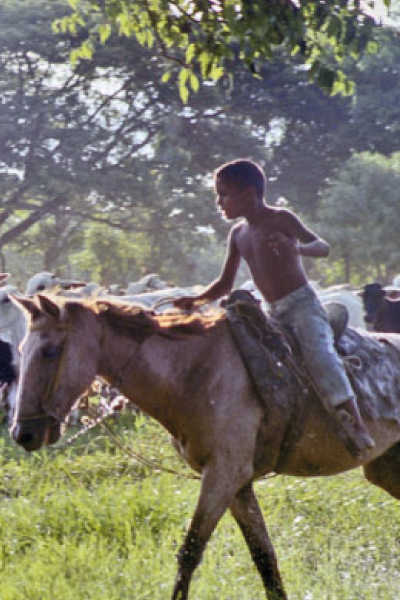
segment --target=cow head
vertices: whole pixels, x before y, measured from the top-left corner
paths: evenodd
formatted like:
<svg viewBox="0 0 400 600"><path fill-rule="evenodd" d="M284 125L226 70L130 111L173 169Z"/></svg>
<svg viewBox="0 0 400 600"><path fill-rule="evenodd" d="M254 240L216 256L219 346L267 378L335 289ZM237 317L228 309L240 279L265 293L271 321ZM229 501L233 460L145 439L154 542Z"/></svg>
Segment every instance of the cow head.
<svg viewBox="0 0 400 600"><path fill-rule="evenodd" d="M366 284L360 294L362 300L365 313L364 317L366 324L373 324L376 320L383 301L386 295L385 290L381 284L375 282L370 284Z"/></svg>

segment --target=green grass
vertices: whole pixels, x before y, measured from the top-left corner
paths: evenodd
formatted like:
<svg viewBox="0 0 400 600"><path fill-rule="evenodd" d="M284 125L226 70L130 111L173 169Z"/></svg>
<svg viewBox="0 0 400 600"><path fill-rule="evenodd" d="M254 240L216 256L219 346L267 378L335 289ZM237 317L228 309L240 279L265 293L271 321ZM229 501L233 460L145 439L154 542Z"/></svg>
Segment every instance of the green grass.
<svg viewBox="0 0 400 600"><path fill-rule="evenodd" d="M169 600L176 572L175 556L196 504L200 482L188 477L190 472L175 455L163 430L155 423L142 419L135 425L131 417L125 416L118 423L118 431L135 452L177 471L181 476L153 470L133 460L106 436L95 430L64 450L46 449L34 454L27 454L10 441L5 431L0 438L0 600ZM335 478L305 479L282 477L262 480L255 486L278 557L289 600L398 600L400 596L400 524L398 503L382 491L365 483L361 469ZM227 514L221 521L208 546L202 562L193 579L190 600L257 600L266 597L243 540L231 517Z"/></svg>

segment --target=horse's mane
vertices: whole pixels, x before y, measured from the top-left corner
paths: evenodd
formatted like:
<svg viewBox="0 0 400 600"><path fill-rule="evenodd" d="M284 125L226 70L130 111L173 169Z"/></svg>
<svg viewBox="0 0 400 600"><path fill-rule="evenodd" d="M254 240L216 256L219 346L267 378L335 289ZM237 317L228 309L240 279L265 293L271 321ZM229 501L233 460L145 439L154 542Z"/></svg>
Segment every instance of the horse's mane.
<svg viewBox="0 0 400 600"><path fill-rule="evenodd" d="M99 298L81 299L60 297L53 293L38 294L33 301L38 312L31 318L38 319L41 315L48 319L48 309L52 318L58 315L51 315L51 306L42 306L42 303L46 298L62 312L70 313L68 318L73 318L74 313L84 307L99 317L104 318L111 327L120 334L129 334L141 341L151 335L156 334L175 339L192 334L203 335L223 320L226 312L216 309L212 309L206 313L197 312L189 314L183 313L175 309L160 315L140 304L127 304L122 301Z"/></svg>
<svg viewBox="0 0 400 600"><path fill-rule="evenodd" d="M203 335L224 318L224 311L214 309L206 313L195 312L191 314L187 314L173 310L162 314L157 314L141 305L134 304L130 305L104 300L98 300L91 305L97 313L105 318L112 328L121 332L132 332L137 337L144 339L150 335L157 334L167 337L176 338L192 334Z"/></svg>

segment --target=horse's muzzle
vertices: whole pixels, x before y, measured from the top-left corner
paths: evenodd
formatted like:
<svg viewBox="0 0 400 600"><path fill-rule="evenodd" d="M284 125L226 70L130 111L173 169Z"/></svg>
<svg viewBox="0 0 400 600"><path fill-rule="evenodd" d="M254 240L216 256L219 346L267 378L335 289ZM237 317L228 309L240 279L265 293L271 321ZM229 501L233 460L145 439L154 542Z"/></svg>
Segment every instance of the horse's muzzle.
<svg viewBox="0 0 400 600"><path fill-rule="evenodd" d="M61 435L61 425L54 417L48 416L44 416L25 420L21 422L15 421L11 429L10 433L14 441L29 452L37 450L44 445L50 445L56 443L59 439Z"/></svg>

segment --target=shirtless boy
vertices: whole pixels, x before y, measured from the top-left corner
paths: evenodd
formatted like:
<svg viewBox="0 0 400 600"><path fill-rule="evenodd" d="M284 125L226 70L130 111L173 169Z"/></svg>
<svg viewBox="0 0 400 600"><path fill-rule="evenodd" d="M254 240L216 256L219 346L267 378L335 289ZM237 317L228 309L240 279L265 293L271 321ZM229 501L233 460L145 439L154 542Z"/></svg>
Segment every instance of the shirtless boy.
<svg viewBox="0 0 400 600"><path fill-rule="evenodd" d="M348 440L351 451L357 457L375 445L363 422L356 403L355 395L341 362L334 348L332 331L321 303L309 283L302 262L302 256L319 258L328 256L330 249L329 244L305 226L292 211L268 205L264 200L266 181L264 173L260 166L249 160L241 159L222 165L215 173L216 202L223 215L230 220L241 218L232 228L229 234L226 257L219 277L197 296L185 297L175 300L174 306L190 311L196 305L213 301L228 294L232 289L241 259L246 261L256 285L271 307L271 313L283 325L291 328L300 345L304 361L325 405L341 426Z"/></svg>

